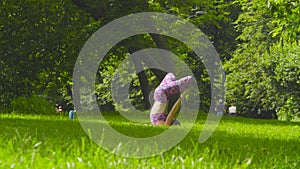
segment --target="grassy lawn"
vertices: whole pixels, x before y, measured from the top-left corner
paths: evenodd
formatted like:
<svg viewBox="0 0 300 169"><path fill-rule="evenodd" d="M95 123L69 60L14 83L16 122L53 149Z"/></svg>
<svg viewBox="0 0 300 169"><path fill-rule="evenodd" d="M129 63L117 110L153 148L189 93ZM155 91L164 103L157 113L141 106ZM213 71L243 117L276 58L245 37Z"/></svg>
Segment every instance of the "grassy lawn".
<svg viewBox="0 0 300 169"><path fill-rule="evenodd" d="M223 117L218 127L211 137L205 142L201 144L198 141L200 132L203 126L206 116L205 114L200 114L197 122L188 136L175 147L169 151L157 156L146 158L127 158L115 155L104 150L92 141L83 130L78 120L70 121L67 116L53 116L5 114L0 114L0 168L92 168L142 168L159 168L163 169L170 168L215 168L219 169L246 168L300 168L300 123L290 122L284 122L272 120L260 120L248 119L240 117ZM124 123L122 117L114 115L106 115L107 119L114 128L125 133L134 133L138 137L139 134L145 136L145 129L150 137L167 129L163 127L153 127L147 124L142 127L134 127L129 123Z"/></svg>

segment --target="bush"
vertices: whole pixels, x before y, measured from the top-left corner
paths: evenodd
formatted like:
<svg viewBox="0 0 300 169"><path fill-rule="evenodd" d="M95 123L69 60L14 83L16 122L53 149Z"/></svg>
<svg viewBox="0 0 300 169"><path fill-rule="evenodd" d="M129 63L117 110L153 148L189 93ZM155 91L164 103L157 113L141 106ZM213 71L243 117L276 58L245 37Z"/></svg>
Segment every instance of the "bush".
<svg viewBox="0 0 300 169"><path fill-rule="evenodd" d="M298 103L300 101L296 100L298 98L293 97L289 97L285 103L280 109L278 113L279 119L279 120L290 121L296 121L298 118L300 110L300 107Z"/></svg>
<svg viewBox="0 0 300 169"><path fill-rule="evenodd" d="M251 52L253 51L258 51L254 48L248 47L244 53L238 53L230 60L226 62L224 66L227 72L226 81L226 97L227 101L234 102L239 104L239 111L240 113L250 117L256 117L260 114L260 110L267 112L277 111L279 120L285 120L289 121L298 118L300 109L300 79L300 46L296 43L287 43L284 45L277 43L269 47L270 50L261 54L257 52Z"/></svg>
<svg viewBox="0 0 300 169"><path fill-rule="evenodd" d="M44 98L40 96L34 95L30 97L26 97L22 96L12 99L10 103L10 111L25 114L53 114L55 113L55 109L54 105Z"/></svg>

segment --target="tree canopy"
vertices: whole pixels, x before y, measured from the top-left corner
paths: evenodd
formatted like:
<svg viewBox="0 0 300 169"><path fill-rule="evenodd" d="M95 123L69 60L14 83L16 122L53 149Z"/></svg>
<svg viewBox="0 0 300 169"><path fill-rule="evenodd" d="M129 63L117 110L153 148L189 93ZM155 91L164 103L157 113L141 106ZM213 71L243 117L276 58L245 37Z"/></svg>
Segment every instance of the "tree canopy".
<svg viewBox="0 0 300 169"><path fill-rule="evenodd" d="M238 102L240 105L240 110L243 114L247 114L251 116L264 116L266 112L267 115L279 113L281 119L290 120L296 118L299 114L299 97L297 96L299 91L299 59L299 49L298 45L299 41L299 18L297 17L300 13L299 2L293 1L283 1L270 0L266 1L234 1L240 4L242 11L235 23L236 27L240 34L237 38L240 42L237 49L233 55L233 58L226 62L225 66L227 71L227 98L232 102Z"/></svg>

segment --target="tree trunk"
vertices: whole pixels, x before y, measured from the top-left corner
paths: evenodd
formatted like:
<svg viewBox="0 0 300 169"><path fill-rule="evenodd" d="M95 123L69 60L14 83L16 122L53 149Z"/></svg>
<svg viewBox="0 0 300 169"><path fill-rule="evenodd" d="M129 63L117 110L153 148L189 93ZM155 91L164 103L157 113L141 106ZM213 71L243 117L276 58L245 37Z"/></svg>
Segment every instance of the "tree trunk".
<svg viewBox="0 0 300 169"><path fill-rule="evenodd" d="M152 38L155 43L157 48L163 49L169 51L169 48L167 43L163 36L158 34L150 34ZM170 71L169 72L175 73L174 67L174 63L173 60L169 60L166 58L162 58L161 63L158 64L162 64L166 65L165 69ZM169 64L164 64L167 63Z"/></svg>
<svg viewBox="0 0 300 169"><path fill-rule="evenodd" d="M76 77L76 79L73 79L73 89L72 93L73 91L72 95L73 93L72 97L73 101L75 101L77 102L73 102L73 103L76 108L76 110L80 111L81 109L80 98L81 100L80 91L80 79L78 75L74 77ZM79 73L78 71L77 74Z"/></svg>
<svg viewBox="0 0 300 169"><path fill-rule="evenodd" d="M143 67L140 60L134 59L133 58L133 62L135 66L135 70L143 70L144 71L137 72L138 77L139 79L140 85L143 95L144 99L144 103L145 109L149 109L150 107L150 102L149 97L150 91L149 84L147 78L147 77L144 70L143 69Z"/></svg>

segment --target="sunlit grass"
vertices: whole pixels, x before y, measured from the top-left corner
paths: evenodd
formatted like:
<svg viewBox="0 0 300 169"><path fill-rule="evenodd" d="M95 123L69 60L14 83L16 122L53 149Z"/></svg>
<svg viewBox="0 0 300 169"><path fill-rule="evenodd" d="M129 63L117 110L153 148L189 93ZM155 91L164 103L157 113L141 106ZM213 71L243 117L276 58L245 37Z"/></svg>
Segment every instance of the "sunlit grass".
<svg viewBox="0 0 300 169"><path fill-rule="evenodd" d="M136 158L126 158L115 155L104 150L92 141L83 130L77 119L70 121L67 116L52 115L54 116L32 115L4 114L0 114L0 168L112 168L223 168L300 168L300 124L291 122L283 122L272 120L257 120L238 117L223 117L217 129L209 140L201 144L198 141L200 132L203 126L206 115L200 115L196 124L186 138L179 143L176 147L160 155L153 157L140 159ZM107 115L106 118L114 128L126 134L133 132L135 136L151 136L162 132L167 129L164 127L154 127L149 124L134 125L134 123L124 122L123 118L115 115Z"/></svg>

